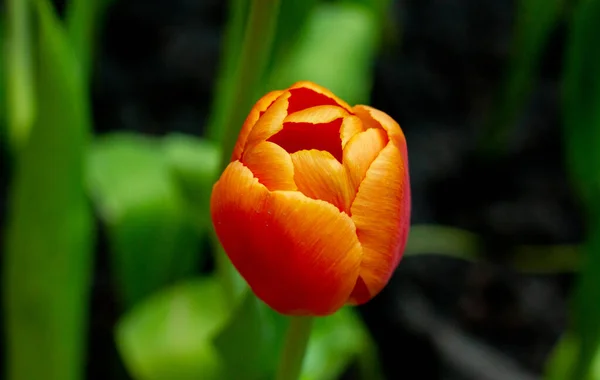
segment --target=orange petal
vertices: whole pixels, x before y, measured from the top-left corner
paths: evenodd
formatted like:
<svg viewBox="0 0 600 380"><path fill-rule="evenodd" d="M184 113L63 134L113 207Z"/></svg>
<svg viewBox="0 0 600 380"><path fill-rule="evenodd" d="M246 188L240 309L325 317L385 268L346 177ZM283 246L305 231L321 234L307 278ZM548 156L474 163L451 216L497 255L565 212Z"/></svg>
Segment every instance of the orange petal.
<svg viewBox="0 0 600 380"><path fill-rule="evenodd" d="M346 172L343 165L328 152L316 150L301 150L291 155L294 168L294 179L299 191L308 197L314 199L319 199L328 202L347 214L350 214L350 201L354 194L350 192Z"/></svg>
<svg viewBox="0 0 600 380"><path fill-rule="evenodd" d="M344 108L347 112L351 113L352 109L348 104L339 98L327 89L314 83L307 81L300 81L291 86L289 90L292 94L292 98L290 100L290 114L297 111L319 105L336 105Z"/></svg>
<svg viewBox="0 0 600 380"><path fill-rule="evenodd" d="M368 128L379 127L383 128L387 133L390 139L398 148L406 145L405 137L399 125L395 120L385 113L369 106L363 105L357 105L352 110L361 118Z"/></svg>
<svg viewBox="0 0 600 380"><path fill-rule="evenodd" d="M298 190L294 181L294 169L291 157L284 149L273 143L269 142L262 142L246 150L243 155L242 163L247 166L258 180L262 184L272 191L277 190Z"/></svg>
<svg viewBox="0 0 600 380"><path fill-rule="evenodd" d="M328 123L337 119L342 118L349 114L341 107L329 105L322 105L309 108L290 114L285 118L284 122L305 123L319 124L320 123Z"/></svg>
<svg viewBox="0 0 600 380"><path fill-rule="evenodd" d="M371 128L357 134L348 142L344 149L343 158L343 162L347 172L351 186L355 192L358 191L359 186L365 177L367 171L372 163L388 142L387 136L384 130L377 128Z"/></svg>
<svg viewBox="0 0 600 380"><path fill-rule="evenodd" d="M345 148L347 144L353 136L360 132L364 131L366 129L361 119L354 115L351 115L345 118L344 119L340 131L342 143L342 147Z"/></svg>
<svg viewBox="0 0 600 380"><path fill-rule="evenodd" d="M249 134L259 118L267 109L284 91L271 91L260 99L258 101L252 108L243 125L239 134L238 139L234 148L232 156L232 161L240 159Z"/></svg>
<svg viewBox="0 0 600 380"><path fill-rule="evenodd" d="M211 200L211 212L216 233L233 264L246 280L257 296L274 309L282 314L324 316L337 311L347 300L357 279L362 251L357 239L354 224L350 218L326 202L309 199L298 192L282 191L270 192L253 177L249 169L237 161L230 164L214 187Z"/></svg>
<svg viewBox="0 0 600 380"><path fill-rule="evenodd" d="M251 130L248 136L244 149L247 149L257 144L266 140L278 132L283 128L283 121L287 115L287 109L289 104L288 100L290 96L290 92L285 92L275 100L275 101L258 120L255 125Z"/></svg>
<svg viewBox="0 0 600 380"><path fill-rule="evenodd" d="M361 263L360 276L352 296L351 302L358 304L364 303L380 292L387 283L397 266L402 256L408 235L410 219L410 191L408 165L401 152L391 141L373 162L367 172L352 206L352 218L356 226L359 240L363 248L363 258Z"/></svg>

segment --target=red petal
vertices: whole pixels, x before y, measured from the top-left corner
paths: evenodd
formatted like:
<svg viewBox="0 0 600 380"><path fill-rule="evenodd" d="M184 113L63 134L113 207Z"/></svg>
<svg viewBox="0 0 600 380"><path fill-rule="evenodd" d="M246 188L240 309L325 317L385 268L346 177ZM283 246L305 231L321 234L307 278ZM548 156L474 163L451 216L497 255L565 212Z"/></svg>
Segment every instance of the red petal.
<svg viewBox="0 0 600 380"><path fill-rule="evenodd" d="M339 212L335 207L325 202L308 198L298 192L282 191L270 192L253 177L249 169L237 161L230 164L214 187L211 200L211 212L216 232L231 261L252 288L256 295L278 312L285 314L323 316L333 313L345 304L356 282L362 251L357 239L354 224L348 216Z"/></svg>

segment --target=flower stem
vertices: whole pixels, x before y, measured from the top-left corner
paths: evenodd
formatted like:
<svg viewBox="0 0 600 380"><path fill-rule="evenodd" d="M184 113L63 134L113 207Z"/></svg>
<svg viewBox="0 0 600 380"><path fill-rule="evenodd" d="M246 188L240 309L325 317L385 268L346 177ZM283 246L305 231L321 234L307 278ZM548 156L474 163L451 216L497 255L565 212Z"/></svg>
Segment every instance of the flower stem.
<svg viewBox="0 0 600 380"><path fill-rule="evenodd" d="M286 336L277 374L276 380L298 380L301 373L303 361L308 343L313 321L313 317L291 317L290 325Z"/></svg>

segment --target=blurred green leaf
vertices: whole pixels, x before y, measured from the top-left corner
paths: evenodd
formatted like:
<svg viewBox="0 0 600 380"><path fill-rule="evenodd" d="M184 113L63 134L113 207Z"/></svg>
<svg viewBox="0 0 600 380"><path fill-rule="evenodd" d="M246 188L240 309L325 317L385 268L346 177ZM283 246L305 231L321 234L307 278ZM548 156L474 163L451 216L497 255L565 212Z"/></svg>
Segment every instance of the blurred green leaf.
<svg viewBox="0 0 600 380"><path fill-rule="evenodd" d="M531 245L517 246L512 253L509 265L522 273L535 274L569 273L578 272L581 268L581 247L573 245L537 246Z"/></svg>
<svg viewBox="0 0 600 380"><path fill-rule="evenodd" d="M369 333L354 309L347 307L340 310L332 316L316 319L310 338L306 356L304 360L301 380L338 380L348 368L348 366L367 350L371 349ZM377 380L372 377L367 377L371 380Z"/></svg>
<svg viewBox="0 0 600 380"><path fill-rule="evenodd" d="M283 316L277 313L260 301L248 288L224 328L215 338L215 346L226 364L227 374L226 379L253 380L271 378L277 365L285 334L289 321Z"/></svg>
<svg viewBox="0 0 600 380"><path fill-rule="evenodd" d="M600 51L594 47L596 42L593 36L600 28L600 1L596 0L581 1L574 11L566 52L563 79L563 107L564 129L570 173L577 187L593 212L600 209L598 195L600 191L600 150L597 145L600 140L600 76L597 71L600 64Z"/></svg>
<svg viewBox="0 0 600 380"><path fill-rule="evenodd" d="M192 274L199 264L199 236L187 210L187 206L173 177L159 141L134 134L114 134L99 138L94 142L89 159L88 178L90 190L102 220L106 224L114 269L124 303L128 307L149 294L174 281Z"/></svg>
<svg viewBox="0 0 600 380"><path fill-rule="evenodd" d="M551 353L544 372L544 380L562 380L571 378L572 370L577 361L579 352L579 345L580 343L575 335L568 331L563 334ZM597 351L594 357L592 366L589 374L584 380L600 380L600 351Z"/></svg>
<svg viewBox="0 0 600 380"><path fill-rule="evenodd" d="M212 339L225 321L229 313L225 305L223 290L217 280L211 277L189 280L171 287L149 298L136 306L117 323L116 338L119 351L130 373L135 380L223 380L222 363L217 352L212 344Z"/></svg>
<svg viewBox="0 0 600 380"><path fill-rule="evenodd" d="M213 183L218 176L218 172L220 167L221 151L215 143L191 136L180 134L172 134L164 137L163 147L168 165L185 199L190 206L186 208L199 229L203 233L212 229L210 214L210 198Z"/></svg>
<svg viewBox="0 0 600 380"><path fill-rule="evenodd" d="M424 225L412 225L404 254L406 258L414 255L431 254L441 255L469 261L474 261L482 259L480 254L483 243L479 236L468 231L457 228L439 225Z"/></svg>
<svg viewBox="0 0 600 380"><path fill-rule="evenodd" d="M6 91L7 74L6 69L6 59L0 59L0 144L5 139L6 131L6 107L7 104ZM0 16L0 50L6 54L6 44L5 42L6 38L5 25L4 18Z"/></svg>
<svg viewBox="0 0 600 380"><path fill-rule="evenodd" d="M600 53L594 36L600 32L600 0L580 1L574 11L566 52L563 82L563 102L564 130L567 152L567 158L574 183L586 203L588 215L588 240L583 249L585 255L582 264L582 268L575 294L572 318L573 333L579 344L578 360L572 378L583 379L588 375L600 343L600 278L598 274L600 270L600 154L599 144L600 138L600 68Z"/></svg>
<svg viewBox="0 0 600 380"><path fill-rule="evenodd" d="M551 33L556 26L562 15L564 0L519 0L516 9L516 23L513 38L512 54L509 60L506 76L490 114L490 118L482 136L481 148L486 152L496 153L506 148L510 135L514 129L518 118L527 102L538 76L537 69L541 58Z"/></svg>
<svg viewBox="0 0 600 380"><path fill-rule="evenodd" d="M236 77L235 72L239 64L247 21L247 17L250 9L250 0L228 0L228 19L224 36L218 74L214 93L214 97L209 119L207 125L206 135L211 141L219 142L224 139L225 129L225 124L228 116L234 109L233 99L236 82Z"/></svg>
<svg viewBox="0 0 600 380"><path fill-rule="evenodd" d="M106 10L115 0L70 0L67 7L66 18L67 28L74 48L82 68L86 80L89 78L96 45L96 39L99 27L101 27L104 15Z"/></svg>
<svg viewBox="0 0 600 380"><path fill-rule="evenodd" d="M296 43L301 35L306 23L316 6L322 0L282 0L276 30L276 34L273 43L273 51L270 62L268 72L272 71L277 62L281 61L293 50Z"/></svg>
<svg viewBox="0 0 600 380"><path fill-rule="evenodd" d="M6 35L5 48L2 59L5 59L6 71L7 101L8 133L9 145L14 152L22 148L28 138L31 128L36 116L36 93L34 77L33 42L31 34L30 0L7 0L5 20L6 24Z"/></svg>
<svg viewBox="0 0 600 380"><path fill-rule="evenodd" d="M372 69L381 28L373 11L364 6L348 3L324 3L317 6L310 16L297 44L287 57L277 64L270 80L269 88L285 88L300 80L309 80L326 87L350 104L368 103L372 79Z"/></svg>
<svg viewBox="0 0 600 380"><path fill-rule="evenodd" d="M5 313L5 329L7 336L7 380L80 380L83 376L85 366L87 322L93 247L93 219L84 191L84 159L90 132L90 120L88 99L79 66L66 34L49 1L40 0L35 2L39 25L37 95L39 116L32 128L30 137L17 155L17 163L10 196L3 282Z"/></svg>

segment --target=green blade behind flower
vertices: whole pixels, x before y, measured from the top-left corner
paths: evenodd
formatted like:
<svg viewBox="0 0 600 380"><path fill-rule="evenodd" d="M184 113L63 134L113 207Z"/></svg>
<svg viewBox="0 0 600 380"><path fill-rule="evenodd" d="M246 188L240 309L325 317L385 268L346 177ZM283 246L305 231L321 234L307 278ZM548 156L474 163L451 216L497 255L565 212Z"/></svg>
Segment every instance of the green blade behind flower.
<svg viewBox="0 0 600 380"><path fill-rule="evenodd" d="M33 1L38 21L37 74L37 94L38 116L23 146L16 154L16 166L10 192L3 279L5 326L7 337L7 380L78 380L83 378L85 369L87 324L93 250L93 220L84 189L84 160L91 128L85 81L67 35L49 0Z"/></svg>

